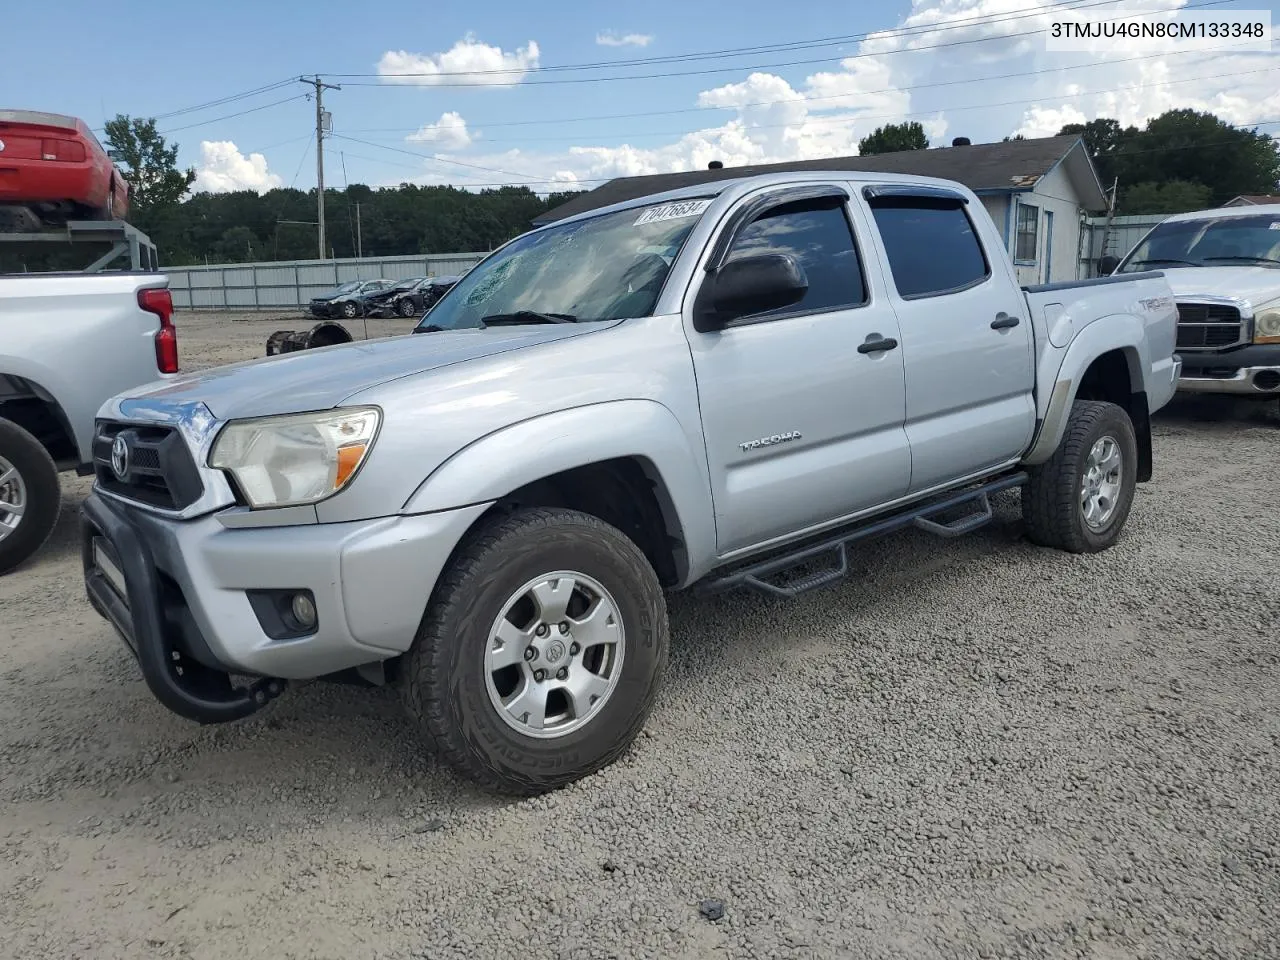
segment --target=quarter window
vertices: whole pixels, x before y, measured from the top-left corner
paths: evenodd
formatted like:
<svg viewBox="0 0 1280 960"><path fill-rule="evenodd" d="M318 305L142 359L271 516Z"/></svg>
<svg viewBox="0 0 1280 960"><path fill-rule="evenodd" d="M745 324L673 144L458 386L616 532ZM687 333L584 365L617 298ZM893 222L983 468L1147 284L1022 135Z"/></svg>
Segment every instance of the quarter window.
<svg viewBox="0 0 1280 960"><path fill-rule="evenodd" d="M778 316L858 306L866 302L865 284L851 229L842 205L820 204L808 200L784 204L769 210L743 228L734 241L726 262L763 254L789 254L797 260L808 280L808 290L802 301L776 312ZM772 314L756 314L765 318Z"/></svg>
<svg viewBox="0 0 1280 960"><path fill-rule="evenodd" d="M1017 204L1017 215L1015 253L1015 260L1033 262L1037 259L1038 241L1039 208L1024 204Z"/></svg>
<svg viewBox="0 0 1280 960"><path fill-rule="evenodd" d="M951 200L920 197L883 197L871 201L872 212L885 247L897 292L906 300L955 292L976 285L990 276L990 268L970 220L961 203Z"/></svg>

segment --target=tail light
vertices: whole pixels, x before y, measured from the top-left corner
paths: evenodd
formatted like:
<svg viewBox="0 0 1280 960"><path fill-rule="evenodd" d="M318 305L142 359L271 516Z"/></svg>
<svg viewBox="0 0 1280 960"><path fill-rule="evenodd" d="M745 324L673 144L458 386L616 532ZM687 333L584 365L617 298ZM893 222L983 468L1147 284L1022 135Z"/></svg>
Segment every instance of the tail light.
<svg viewBox="0 0 1280 960"><path fill-rule="evenodd" d="M41 144L41 154L43 159L67 162L83 162L85 158L85 151L83 145L76 141L60 139L42 139Z"/></svg>
<svg viewBox="0 0 1280 960"><path fill-rule="evenodd" d="M173 306L171 292L164 288L150 288L137 291L138 305L145 311L155 314L160 318L161 328L155 335L156 362L159 372L165 374L174 374L179 372L177 332L172 320Z"/></svg>

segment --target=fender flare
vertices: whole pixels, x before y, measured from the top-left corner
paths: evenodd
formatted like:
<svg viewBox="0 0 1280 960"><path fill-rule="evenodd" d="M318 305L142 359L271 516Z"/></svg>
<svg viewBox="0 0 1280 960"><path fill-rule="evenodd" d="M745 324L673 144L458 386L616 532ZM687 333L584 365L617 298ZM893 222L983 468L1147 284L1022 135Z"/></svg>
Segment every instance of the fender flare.
<svg viewBox="0 0 1280 960"><path fill-rule="evenodd" d="M530 483L575 468L614 459L638 459L654 487L669 533L683 540L689 568L679 571L683 582L692 574L699 574L714 555L716 539L710 483L702 450L695 448L679 420L665 405L653 400L631 399L602 402L541 415L496 430L470 443L434 469L404 502L401 513L415 514L449 510L473 504L495 501Z"/></svg>
<svg viewBox="0 0 1280 960"><path fill-rule="evenodd" d="M1130 314L1114 314L1100 319L1083 328L1066 348L1056 369L1041 369L1042 378L1040 382L1053 384L1048 405L1030 450L1023 459L1023 464L1034 465L1048 461L1061 442L1081 380L1091 364L1100 357L1115 350L1121 350L1128 366L1132 393L1145 393L1147 374L1150 367L1144 321Z"/></svg>
<svg viewBox="0 0 1280 960"><path fill-rule="evenodd" d="M90 438L92 434L92 419L83 437L76 429L59 396L74 396L60 374L44 365L13 356L0 356L0 373L25 382L36 398L51 409L56 420L75 450L78 459L84 463L91 459ZM89 416L98 413L95 408Z"/></svg>

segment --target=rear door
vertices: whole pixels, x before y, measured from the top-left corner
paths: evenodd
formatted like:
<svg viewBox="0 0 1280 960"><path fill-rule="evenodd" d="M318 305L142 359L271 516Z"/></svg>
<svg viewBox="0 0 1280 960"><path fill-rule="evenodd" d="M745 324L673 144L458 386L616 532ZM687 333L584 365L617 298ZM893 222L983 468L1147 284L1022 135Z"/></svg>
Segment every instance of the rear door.
<svg viewBox="0 0 1280 960"><path fill-rule="evenodd" d="M932 186L896 184L865 186L860 197L876 226L874 243L888 270L889 296L901 328L906 385L905 429L911 452L910 493L920 492L1017 460L1030 441L1035 424L1033 338L1026 303L992 225L980 207L971 210L966 194Z"/></svg>
<svg viewBox="0 0 1280 960"><path fill-rule="evenodd" d="M711 257L735 258L765 253L790 253L805 271L810 286L802 302L789 307L742 318L726 329L700 333L692 325L692 307L697 291L687 298L685 325L691 346L713 490L719 549L721 556L804 530L905 495L911 461L904 429L905 382L896 316L885 297L878 269L868 269L864 224L856 231L846 187L831 185L767 190L746 200L711 247Z"/></svg>

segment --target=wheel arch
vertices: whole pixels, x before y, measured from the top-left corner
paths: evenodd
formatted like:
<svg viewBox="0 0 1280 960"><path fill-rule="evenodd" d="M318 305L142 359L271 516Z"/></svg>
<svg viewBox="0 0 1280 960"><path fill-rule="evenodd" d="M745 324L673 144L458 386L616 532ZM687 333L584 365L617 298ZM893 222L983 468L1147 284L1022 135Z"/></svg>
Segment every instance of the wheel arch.
<svg viewBox="0 0 1280 960"><path fill-rule="evenodd" d="M52 393L34 380L11 374L0 373L0 418L16 424L35 436L53 460L61 466L80 462L81 458L76 435L65 412Z"/></svg>
<svg viewBox="0 0 1280 960"><path fill-rule="evenodd" d="M1139 460L1137 478L1140 483L1151 478L1153 462L1149 402L1144 371L1150 369L1143 322L1130 315L1117 315L1099 320L1082 330L1066 349L1052 382L1050 398L1031 449L1023 463L1034 465L1047 461L1060 444L1065 433L1072 405L1078 399L1102 400L1114 403L1124 409L1132 421L1137 439Z"/></svg>
<svg viewBox="0 0 1280 960"><path fill-rule="evenodd" d="M402 513L422 513L487 502L497 511L527 506L563 506L581 510L620 527L643 548L666 586L685 585L700 575L714 550L715 537L710 488L704 464L675 416L663 404L647 400L625 400L590 405L532 418L477 439L432 471L403 505Z"/></svg>

